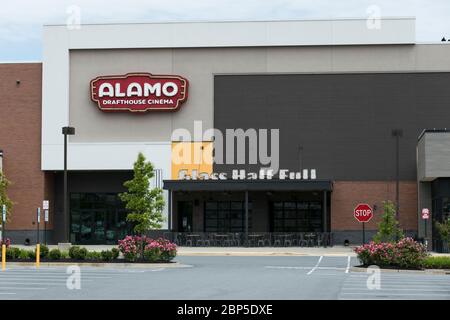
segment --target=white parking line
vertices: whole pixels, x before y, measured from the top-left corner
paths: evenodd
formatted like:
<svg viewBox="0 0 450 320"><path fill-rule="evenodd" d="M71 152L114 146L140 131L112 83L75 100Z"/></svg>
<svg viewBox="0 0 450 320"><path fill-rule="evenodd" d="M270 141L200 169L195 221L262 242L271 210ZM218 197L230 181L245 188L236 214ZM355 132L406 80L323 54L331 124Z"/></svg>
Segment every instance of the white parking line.
<svg viewBox="0 0 450 320"><path fill-rule="evenodd" d="M4 292L0 292L0 295L14 295L17 293Z"/></svg>
<svg viewBox="0 0 450 320"><path fill-rule="evenodd" d="M448 294L433 294L429 293L425 294L415 293L385 293L385 295L394 296L423 296L421 297L435 296L450 297L450 295ZM376 291L377 292L369 293L341 293L344 295L371 295L376 297L377 293L379 294L383 294L382 292Z"/></svg>
<svg viewBox="0 0 450 320"><path fill-rule="evenodd" d="M381 281L382 285L389 284L394 284L411 285L430 284L434 284L438 285L442 283L444 281L442 280L409 280L407 279L403 280L399 280L393 279L391 280L383 279L383 277ZM350 279L346 281L346 283L351 284L356 284L361 283L361 284L365 283L365 281L357 280L350 280Z"/></svg>
<svg viewBox="0 0 450 320"><path fill-rule="evenodd" d="M345 271L345 273L349 273L350 267L351 258L349 255L347 258L347 267Z"/></svg>
<svg viewBox="0 0 450 320"><path fill-rule="evenodd" d="M438 289L434 289L414 288L381 288L378 290L370 290L373 292L393 291L406 291L404 290L411 291L431 292L449 292L450 294L450 289L442 289L444 290ZM343 291L351 291L349 290L358 291L362 291L366 292L369 290L366 288L344 288Z"/></svg>
<svg viewBox="0 0 450 320"><path fill-rule="evenodd" d="M13 277L25 279L66 279L69 275L62 274L60 275L46 275L42 276L37 274L35 275L19 275L15 274L10 276L4 275L6 276L0 276L0 281L3 279L9 279ZM92 279L110 279L111 277L96 276L84 275L82 273L82 277Z"/></svg>
<svg viewBox="0 0 450 320"><path fill-rule="evenodd" d="M310 270L307 274L308 275L312 274L319 266L319 265L323 258L323 256L320 256L320 257L315 267Z"/></svg>
<svg viewBox="0 0 450 320"><path fill-rule="evenodd" d="M289 269L306 270L310 270L311 268L315 268L318 270L336 270L338 271L345 270L345 268L339 267L309 267L291 266L265 266L265 268L272 269Z"/></svg>
<svg viewBox="0 0 450 320"><path fill-rule="evenodd" d="M44 280L56 282L60 281L62 282L66 282L67 278L59 278L49 279L45 279L35 278L37 279L31 278L16 277L12 277L4 280L0 280L0 285L3 283L11 281L17 281L19 280L26 281L30 279L31 280ZM90 282L94 280L88 279L86 279L82 277L82 281L88 281Z"/></svg>
<svg viewBox="0 0 450 320"><path fill-rule="evenodd" d="M0 287L1 289L1 285L5 284L12 285L12 284L19 285L37 285L56 286L61 286L61 285L66 283L66 280L62 281L49 283L50 282L16 282L24 279L16 279L18 280L14 280L2 281L0 283Z"/></svg>
<svg viewBox="0 0 450 320"><path fill-rule="evenodd" d="M0 287L0 290L45 290L48 288L38 287Z"/></svg>

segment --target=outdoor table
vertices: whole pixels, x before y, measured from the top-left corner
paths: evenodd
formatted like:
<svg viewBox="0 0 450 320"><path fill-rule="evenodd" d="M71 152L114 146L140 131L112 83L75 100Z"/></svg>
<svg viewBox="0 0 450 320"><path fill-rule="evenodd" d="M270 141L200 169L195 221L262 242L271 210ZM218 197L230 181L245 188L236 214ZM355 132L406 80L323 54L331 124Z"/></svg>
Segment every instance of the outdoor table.
<svg viewBox="0 0 450 320"><path fill-rule="evenodd" d="M279 234L274 236L276 237L274 238L278 238L283 246L284 245L286 244L286 240L291 240L293 235L291 234ZM292 245L292 242L291 243Z"/></svg>
<svg viewBox="0 0 450 320"><path fill-rule="evenodd" d="M308 247L310 244L310 243L314 243L313 244L314 247L315 237L316 239L316 234L312 233L307 233L309 234L305 234L304 236L308 243Z"/></svg>
<svg viewBox="0 0 450 320"><path fill-rule="evenodd" d="M259 239L264 237L264 235L260 234L250 234L247 236L253 240L249 240L249 243L251 243L251 241L254 241L256 247L257 242Z"/></svg>
<svg viewBox="0 0 450 320"><path fill-rule="evenodd" d="M200 237L200 235L198 234L189 234L185 236L187 237L185 238L190 239L191 243L191 246L193 246L197 243L196 239L197 241ZM187 245L187 241L189 241L188 239L186 242Z"/></svg>
<svg viewBox="0 0 450 320"><path fill-rule="evenodd" d="M215 234L214 236L215 240L219 241L222 246L224 244L224 240L225 240L230 236L226 234Z"/></svg>

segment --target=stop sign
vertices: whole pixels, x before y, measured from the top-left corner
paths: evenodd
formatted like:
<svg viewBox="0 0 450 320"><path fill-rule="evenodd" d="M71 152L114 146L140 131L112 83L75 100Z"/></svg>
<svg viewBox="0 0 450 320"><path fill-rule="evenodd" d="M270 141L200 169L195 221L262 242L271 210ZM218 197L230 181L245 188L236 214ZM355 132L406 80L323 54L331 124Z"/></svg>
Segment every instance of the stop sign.
<svg viewBox="0 0 450 320"><path fill-rule="evenodd" d="M373 211L371 207L367 204L366 204L362 203L364 204L359 204L355 207L354 212L354 217L360 222L368 222L373 216Z"/></svg>

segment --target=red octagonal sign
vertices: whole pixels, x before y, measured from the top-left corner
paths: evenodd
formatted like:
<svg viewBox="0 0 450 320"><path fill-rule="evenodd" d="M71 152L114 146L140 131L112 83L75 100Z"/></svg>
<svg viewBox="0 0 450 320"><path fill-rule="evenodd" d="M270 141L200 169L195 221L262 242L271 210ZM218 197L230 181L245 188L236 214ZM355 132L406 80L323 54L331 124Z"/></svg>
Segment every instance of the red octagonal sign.
<svg viewBox="0 0 450 320"><path fill-rule="evenodd" d="M373 211L371 207L367 204L366 204L362 203L364 204L359 204L355 207L354 212L354 217L360 222L368 222L373 216Z"/></svg>

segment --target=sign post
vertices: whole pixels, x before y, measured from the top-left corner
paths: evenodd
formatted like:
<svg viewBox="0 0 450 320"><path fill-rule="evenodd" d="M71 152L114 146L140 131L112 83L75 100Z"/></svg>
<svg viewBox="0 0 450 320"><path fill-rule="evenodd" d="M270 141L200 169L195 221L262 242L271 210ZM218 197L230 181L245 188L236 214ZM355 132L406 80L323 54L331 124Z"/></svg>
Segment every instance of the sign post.
<svg viewBox="0 0 450 320"><path fill-rule="evenodd" d="M370 221L373 216L373 211L371 207L367 204L363 203L359 203L354 209L353 213L356 220L362 223L362 234L363 244L365 244L365 223L369 221Z"/></svg>
<svg viewBox="0 0 450 320"><path fill-rule="evenodd" d="M2 271L5 271L6 267L6 252L5 233L6 215L6 205L3 205L2 208L2 249L1 247L2 253Z"/></svg>
<svg viewBox="0 0 450 320"><path fill-rule="evenodd" d="M47 229L47 223L49 220L49 202L48 200L44 200L43 202L44 218L44 244L47 245L47 237L46 233Z"/></svg>
<svg viewBox="0 0 450 320"><path fill-rule="evenodd" d="M39 268L40 264L40 239L39 235L40 231L39 229L40 221L41 208L39 206L37 209L37 235L36 252L36 267Z"/></svg>
<svg viewBox="0 0 450 320"><path fill-rule="evenodd" d="M427 240L427 222L430 218L430 210L428 208L424 208L423 207L421 216L424 221L425 233L425 245L428 245Z"/></svg>

